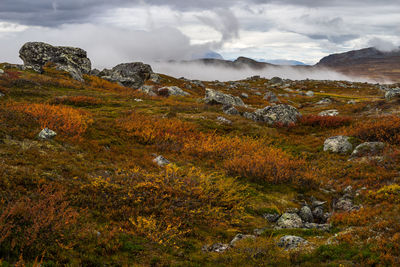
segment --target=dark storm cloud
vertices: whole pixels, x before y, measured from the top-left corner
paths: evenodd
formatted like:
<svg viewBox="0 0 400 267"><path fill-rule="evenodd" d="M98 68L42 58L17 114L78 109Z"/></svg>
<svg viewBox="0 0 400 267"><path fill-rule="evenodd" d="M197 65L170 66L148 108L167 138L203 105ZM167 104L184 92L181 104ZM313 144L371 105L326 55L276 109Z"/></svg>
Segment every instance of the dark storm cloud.
<svg viewBox="0 0 400 267"><path fill-rule="evenodd" d="M132 7L144 4L148 5L163 6L168 6L173 9L182 11L193 10L208 10L218 8L228 8L240 4L267 4L290 5L302 6L315 8L322 7L330 7L365 6L370 5L373 12L373 6L392 5L398 5L398 0L386 0L382 1L370 0L332 0L328 1L312 0L217 0L121 0L27 0L0 0L0 21L9 21L27 25L56 26L67 23L78 23L90 21L91 17L117 7Z"/></svg>

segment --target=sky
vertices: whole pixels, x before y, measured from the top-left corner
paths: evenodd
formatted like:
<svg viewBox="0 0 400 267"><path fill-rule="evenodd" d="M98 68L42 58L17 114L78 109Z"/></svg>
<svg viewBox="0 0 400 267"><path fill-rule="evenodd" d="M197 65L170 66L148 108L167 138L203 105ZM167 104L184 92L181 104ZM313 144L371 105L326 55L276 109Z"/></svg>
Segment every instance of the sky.
<svg viewBox="0 0 400 267"><path fill-rule="evenodd" d="M297 60L310 64L315 64L323 57L331 54L373 46L386 51L392 50L400 45L400 0L228 0L0 0L0 62L20 63L17 50L27 41L43 41L55 45L76 46L86 50L95 68L110 67L122 62L142 61L147 62L175 60L187 60L201 56L210 51L218 52L226 59L234 59L242 55L255 59L282 59Z"/></svg>

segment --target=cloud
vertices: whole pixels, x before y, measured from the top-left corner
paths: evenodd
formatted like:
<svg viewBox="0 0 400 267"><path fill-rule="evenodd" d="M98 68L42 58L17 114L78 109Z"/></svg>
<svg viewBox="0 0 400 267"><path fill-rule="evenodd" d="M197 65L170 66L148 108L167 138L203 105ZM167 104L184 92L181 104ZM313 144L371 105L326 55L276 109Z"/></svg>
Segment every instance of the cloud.
<svg viewBox="0 0 400 267"><path fill-rule="evenodd" d="M370 39L367 45L375 48L383 52L389 52L397 50L400 50L400 46L399 45L395 45L393 42L381 39L382 38L375 37L371 39Z"/></svg>

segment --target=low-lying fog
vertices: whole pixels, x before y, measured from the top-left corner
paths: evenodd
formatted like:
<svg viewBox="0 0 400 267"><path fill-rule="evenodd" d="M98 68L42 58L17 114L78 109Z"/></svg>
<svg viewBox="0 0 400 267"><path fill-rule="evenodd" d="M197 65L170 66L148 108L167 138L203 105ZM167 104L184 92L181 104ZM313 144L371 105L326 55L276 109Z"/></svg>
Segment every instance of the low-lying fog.
<svg viewBox="0 0 400 267"><path fill-rule="evenodd" d="M237 69L218 66L212 66L201 63L171 63L153 62L151 65L154 71L158 73L164 74L178 78L183 77L196 80L212 81L216 80L223 81L228 81L241 80L249 77L258 75L267 78L271 78L276 76L287 79L296 80L312 79L315 80L344 80L356 82L375 82L365 78L355 77L351 77L331 70L323 69L315 69L298 67L284 66L275 67L258 70L247 68Z"/></svg>

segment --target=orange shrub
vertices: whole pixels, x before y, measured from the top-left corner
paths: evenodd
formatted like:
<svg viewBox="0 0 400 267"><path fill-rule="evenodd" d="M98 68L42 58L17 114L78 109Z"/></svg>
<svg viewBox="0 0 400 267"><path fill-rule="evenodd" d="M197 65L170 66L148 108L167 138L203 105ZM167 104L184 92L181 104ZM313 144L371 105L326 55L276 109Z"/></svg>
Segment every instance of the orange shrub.
<svg viewBox="0 0 400 267"><path fill-rule="evenodd" d="M103 104L104 102L98 98L86 96L63 96L59 97L55 97L52 101L53 104L65 104L84 107L87 106L95 106Z"/></svg>
<svg viewBox="0 0 400 267"><path fill-rule="evenodd" d="M192 135L195 131L194 125L177 119L160 118L148 116L137 113L132 113L127 117L119 120L118 125L126 131L127 135L131 136L137 139L138 142L145 144L182 144L185 138L187 138Z"/></svg>
<svg viewBox="0 0 400 267"><path fill-rule="evenodd" d="M68 137L75 138L79 139L86 130L88 125L92 123L92 120L88 113L70 107L58 105L58 106L46 104L15 104L7 106L11 109L22 112L30 115L36 119L39 123L42 128L47 127L55 131L59 134L64 135Z"/></svg>
<svg viewBox="0 0 400 267"><path fill-rule="evenodd" d="M304 116L303 116L299 119L299 123L303 125L316 127L315 126L330 128L328 127L338 127L350 124L352 120L351 117L341 116L328 116L310 115L306 115Z"/></svg>
<svg viewBox="0 0 400 267"><path fill-rule="evenodd" d="M383 116L371 119L366 119L362 120L357 123L352 127L346 131L346 134L354 136L359 138L364 141L377 141L388 142L394 144L400 144L400 117L393 115Z"/></svg>
<svg viewBox="0 0 400 267"><path fill-rule="evenodd" d="M64 192L56 190L50 186L43 186L30 197L24 196L0 208L0 251L5 248L9 253L9 257L15 258L22 254L27 257L34 258L52 250L56 247L64 249L71 245L67 237L69 233L77 222L78 213L69 207L69 203L64 200Z"/></svg>

